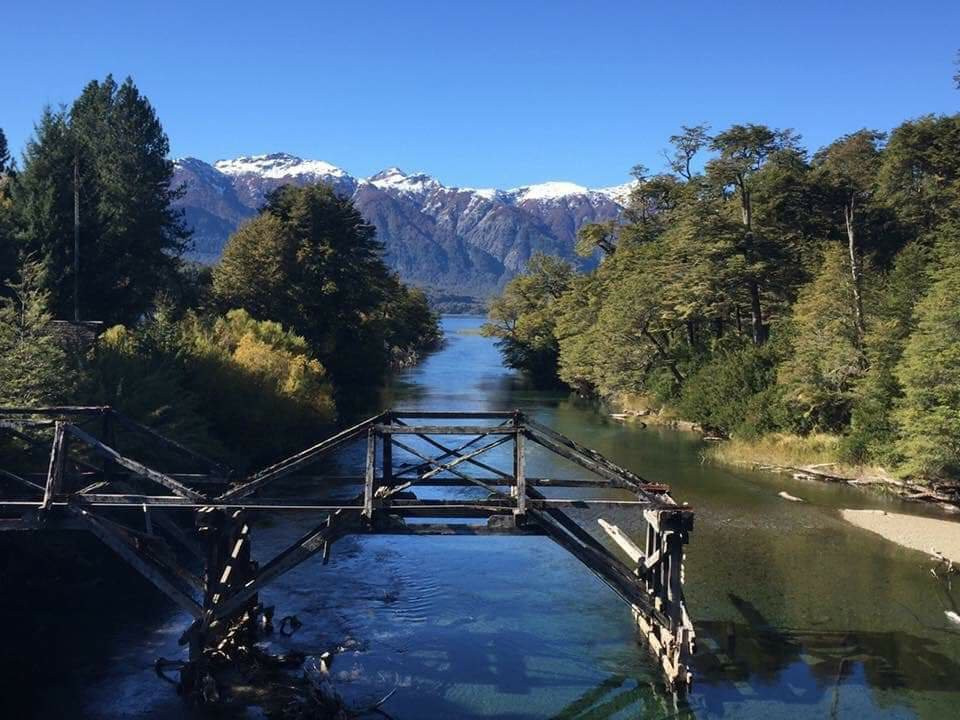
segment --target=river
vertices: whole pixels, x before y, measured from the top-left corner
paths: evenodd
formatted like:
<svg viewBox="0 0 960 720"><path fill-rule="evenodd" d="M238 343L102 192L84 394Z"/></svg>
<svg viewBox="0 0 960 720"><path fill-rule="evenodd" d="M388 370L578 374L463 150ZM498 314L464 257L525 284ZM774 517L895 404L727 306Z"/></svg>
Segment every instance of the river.
<svg viewBox="0 0 960 720"><path fill-rule="evenodd" d="M492 341L477 334L481 317L445 316L446 347L393 379L381 405L414 409L500 410L518 408L653 481L666 483L697 512L686 564L686 595L699 640L694 691L676 707L658 688L660 677L638 639L628 608L571 556L540 537L352 537L335 544L329 565L311 562L284 576L261 596L282 615L296 614L305 624L290 640L275 636L273 648L318 652L336 643L343 647L333 664L343 696L359 705L398 688L383 708L398 720L446 718L768 718L955 718L960 716L960 636L944 618L944 600L924 554L904 549L843 522L838 507L881 508L899 512L924 512L920 508L852 488L794 480L788 476L729 469L702 462L703 442L694 434L619 423L600 408L562 393L537 390L504 366ZM60 644L31 706L44 717L183 717L186 710L171 688L154 677L152 666L157 656L181 657L176 639L188 623L162 599L129 601L121 597L106 606L72 598L73 620L97 622L100 631ZM255 552L275 551L310 524L309 518L259 521L253 533ZM540 456L530 474L563 475L550 458ZM611 517L623 528L632 528L629 511ZM777 496L782 489L807 501L800 505ZM595 527L594 515L580 518Z"/></svg>

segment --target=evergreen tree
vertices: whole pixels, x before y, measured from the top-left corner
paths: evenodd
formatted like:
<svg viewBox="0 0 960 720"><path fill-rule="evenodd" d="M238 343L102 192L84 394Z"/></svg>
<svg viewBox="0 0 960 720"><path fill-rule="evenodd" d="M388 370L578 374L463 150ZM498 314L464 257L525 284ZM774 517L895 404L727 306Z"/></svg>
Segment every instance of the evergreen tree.
<svg viewBox="0 0 960 720"><path fill-rule="evenodd" d="M168 158L169 144L153 108L129 78L119 86L110 75L102 82L90 82L67 113L46 110L25 155L25 164L16 186L21 241L28 252L36 253L48 263L48 279L54 312L61 317L72 317L74 274L73 193L80 192L80 312L83 317L111 322L133 322L148 309L157 294L171 283L188 237L180 213L171 207L179 192L171 187L174 166Z"/></svg>
<svg viewBox="0 0 960 720"><path fill-rule="evenodd" d="M382 245L376 240L374 228L364 221L350 199L340 197L326 184L299 188L285 185L270 195L261 214L230 237L213 277L213 294L222 309L243 308L258 319L278 321L306 339L316 355L331 374L338 389L357 386L379 375L390 364L395 349L414 336L427 343L436 339L436 319L423 300L412 297L387 269L382 259ZM392 319L399 314L412 323L414 314L419 316L415 326L400 329Z"/></svg>
<svg viewBox="0 0 960 720"><path fill-rule="evenodd" d="M20 271L21 280L8 286L12 296L0 298L0 401L5 405L33 406L56 403L70 398L75 388L76 378L70 360L51 326L51 317L48 310L48 293L43 289L43 267L39 262L25 262Z"/></svg>
<svg viewBox="0 0 960 720"><path fill-rule="evenodd" d="M5 175L10 168L11 162L11 158L5 134L2 128L0 128L0 176Z"/></svg>
<svg viewBox="0 0 960 720"><path fill-rule="evenodd" d="M960 223L951 220L937 232L935 249L937 263L932 272L930 288L915 308L915 328L908 340L895 372L896 377L904 390L895 413L899 437L895 447L903 459L901 470L907 474L932 477L957 475L960 471Z"/></svg>

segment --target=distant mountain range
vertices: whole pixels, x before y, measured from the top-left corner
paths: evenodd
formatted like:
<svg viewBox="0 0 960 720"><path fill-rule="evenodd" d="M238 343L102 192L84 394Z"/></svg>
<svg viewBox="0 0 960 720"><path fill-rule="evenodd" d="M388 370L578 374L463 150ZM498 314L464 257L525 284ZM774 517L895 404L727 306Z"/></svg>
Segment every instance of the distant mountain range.
<svg viewBox="0 0 960 720"><path fill-rule="evenodd" d="M584 223L619 218L633 184L593 190L568 182L550 182L507 190L446 187L428 174L408 174L394 167L362 180L329 163L278 153L217 161L212 165L192 157L176 160L174 184L187 187L179 203L194 234L193 258L208 263L216 262L230 233L244 221L254 216L268 192L284 184L302 185L325 182L344 195L350 196L367 221L373 224L386 249L386 261L406 281L425 288L435 297L446 295L486 298L524 268L533 253L540 251L567 258L584 268L595 264L595 260L576 257L574 250L577 229Z"/></svg>

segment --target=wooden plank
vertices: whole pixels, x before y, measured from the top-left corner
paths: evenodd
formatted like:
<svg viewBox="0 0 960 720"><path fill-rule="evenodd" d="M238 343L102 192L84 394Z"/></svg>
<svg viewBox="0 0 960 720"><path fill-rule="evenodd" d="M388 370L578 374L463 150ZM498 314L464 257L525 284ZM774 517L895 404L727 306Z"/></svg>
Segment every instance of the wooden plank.
<svg viewBox="0 0 960 720"><path fill-rule="evenodd" d="M45 496L46 487L45 486L22 477L6 470L0 469L0 475L40 493Z"/></svg>
<svg viewBox="0 0 960 720"><path fill-rule="evenodd" d="M318 443L307 449L259 471L244 482L222 494L219 499L224 500L231 500L245 497L255 492L265 485L313 463L321 456L347 442L357 439L371 426L380 421L387 414L381 413Z"/></svg>
<svg viewBox="0 0 960 720"><path fill-rule="evenodd" d="M418 435L418 437L434 447L443 451L443 455L436 457L435 460L443 460L448 457L462 457L462 450L469 446L474 444L485 436L478 436L461 447L457 449L451 449L427 435ZM475 459L475 457L471 457L468 461L470 464L493 473L502 479L510 479L512 484L513 477L510 474Z"/></svg>
<svg viewBox="0 0 960 720"><path fill-rule="evenodd" d="M617 526L601 518L597 522L608 535L631 559L635 563L642 563L644 556L643 551Z"/></svg>
<svg viewBox="0 0 960 720"><path fill-rule="evenodd" d="M466 474L459 470L451 468L444 468L453 474L475 485L485 489L492 494L502 497L510 497L509 495L499 490L496 486L487 484ZM430 465L435 467L441 467L441 463L423 454L417 450L399 441L393 440L394 444L398 447L422 459ZM411 481L414 483L420 480Z"/></svg>
<svg viewBox="0 0 960 720"><path fill-rule="evenodd" d="M61 494L61 487L67 442L64 423L58 421L55 426L48 471L47 480L41 507L44 511L49 509L54 498Z"/></svg>
<svg viewBox="0 0 960 720"><path fill-rule="evenodd" d="M454 460L448 463L443 463L439 464L432 470L421 475L420 480L426 480L442 472L451 470L454 467L462 463L470 461L477 456L487 452L498 446L510 441L512 435L505 435L495 441L483 446L464 455L460 455Z"/></svg>
<svg viewBox="0 0 960 720"><path fill-rule="evenodd" d="M368 531L373 534L390 535L426 535L455 536L498 535L544 535L543 531L538 526L516 526L463 523L409 523L400 525L377 526Z"/></svg>
<svg viewBox="0 0 960 720"><path fill-rule="evenodd" d="M112 448L107 446L89 434L73 425L66 425L65 428L68 433L83 442L96 452L139 476L157 483L167 488L177 494L194 501L202 501L206 496L184 485L170 476L147 467L138 462L124 456Z"/></svg>
<svg viewBox="0 0 960 720"><path fill-rule="evenodd" d="M652 607L649 599L636 583L636 579L631 572L604 549L599 551L592 547L582 544L541 511L530 510L529 514L536 521L549 537L579 560L592 572L626 602L630 605L635 605L643 609L646 614L666 624L668 620L664 615Z"/></svg>
<svg viewBox="0 0 960 720"><path fill-rule="evenodd" d="M374 496L376 491L375 482L375 467L376 445L377 435L374 428L370 428L367 433L366 468L364 492L364 505L363 516L369 520L373 518L374 504Z"/></svg>
<svg viewBox="0 0 960 720"><path fill-rule="evenodd" d="M516 498L516 507L515 511L517 515L524 515L526 511L527 495L527 489L525 471L525 437L519 429L514 436L515 447L514 448L514 471L516 484L513 490Z"/></svg>
<svg viewBox="0 0 960 720"><path fill-rule="evenodd" d="M670 507L676 507L669 495L644 492L641 484L636 483L606 466L557 441L534 430L528 430L526 434L528 438L557 454L594 473L609 480L613 486L637 493L639 497L649 501L653 506Z"/></svg>
<svg viewBox="0 0 960 720"><path fill-rule="evenodd" d="M79 508L72 508L78 517L84 521L90 531L136 570L194 618L200 617L202 613L201 607L194 598L176 584L160 567L142 557L138 548L128 539L86 510Z"/></svg>
<svg viewBox="0 0 960 720"><path fill-rule="evenodd" d="M377 433L385 434L428 435L450 436L461 435L510 435L515 432L513 428L500 425L482 426L415 426L393 425L376 425Z"/></svg>
<svg viewBox="0 0 960 720"><path fill-rule="evenodd" d="M129 429L146 435L158 443L188 456L216 470L219 475L226 477L230 475L232 471L228 466L205 456L180 443L167 437L150 427L124 415L110 408L108 416Z"/></svg>
<svg viewBox="0 0 960 720"><path fill-rule="evenodd" d="M516 411L509 410L505 411L469 411L463 412L453 411L395 410L390 413L396 418L421 419L512 419Z"/></svg>
<svg viewBox="0 0 960 720"><path fill-rule="evenodd" d="M348 528L354 526L349 517L335 512L326 522L308 533L261 568L254 578L248 581L233 594L220 603L214 613L217 618L222 618L230 615L238 609L264 586L273 580L292 569L310 557L324 549L327 543L331 543L346 533Z"/></svg>
<svg viewBox="0 0 960 720"><path fill-rule="evenodd" d="M110 410L109 406L47 406L34 408L24 407L0 407L0 416L48 416L63 417L87 415L96 415L101 414Z"/></svg>

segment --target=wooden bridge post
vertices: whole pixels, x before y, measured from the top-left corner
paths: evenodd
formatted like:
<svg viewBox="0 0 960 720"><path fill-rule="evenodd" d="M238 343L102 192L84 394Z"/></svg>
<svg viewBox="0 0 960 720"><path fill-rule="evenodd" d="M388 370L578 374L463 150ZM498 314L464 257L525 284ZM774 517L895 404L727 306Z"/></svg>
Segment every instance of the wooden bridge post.
<svg viewBox="0 0 960 720"><path fill-rule="evenodd" d="M526 513L526 506L527 494L525 464L525 439L521 413L517 412L514 416L514 478L515 482L512 493L516 500L515 516L522 519Z"/></svg>
<svg viewBox="0 0 960 720"><path fill-rule="evenodd" d="M372 426L367 433L367 443L365 473L364 502L362 514L368 521L372 521L374 506L374 496L376 491L375 480L376 430Z"/></svg>
<svg viewBox="0 0 960 720"><path fill-rule="evenodd" d="M55 421L54 431L48 471L42 503L40 507L40 511L48 511L54 498L61 494L63 477L66 460L68 442L65 429L65 423L61 421Z"/></svg>

